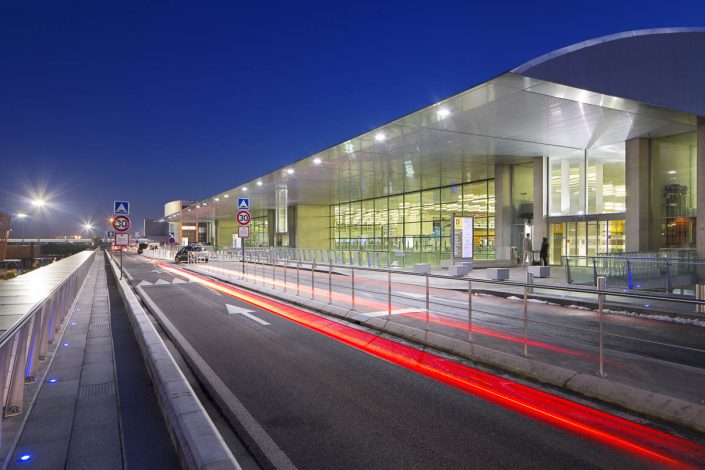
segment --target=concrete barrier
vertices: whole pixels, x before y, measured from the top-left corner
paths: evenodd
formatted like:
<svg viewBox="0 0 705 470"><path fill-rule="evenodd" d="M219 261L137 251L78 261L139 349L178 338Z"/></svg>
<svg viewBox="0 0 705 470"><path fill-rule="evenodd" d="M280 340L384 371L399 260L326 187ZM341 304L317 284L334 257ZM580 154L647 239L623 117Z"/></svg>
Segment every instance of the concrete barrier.
<svg viewBox="0 0 705 470"><path fill-rule="evenodd" d="M170 432L177 445L177 450L185 468L204 470L237 469L241 468L227 446L170 353L129 285L125 279L119 280L119 269L110 256L110 263L117 280L119 291L127 309L135 335L144 358Z"/></svg>
<svg viewBox="0 0 705 470"><path fill-rule="evenodd" d="M486 275L487 279L494 280L507 280L509 277L509 268L486 268Z"/></svg>

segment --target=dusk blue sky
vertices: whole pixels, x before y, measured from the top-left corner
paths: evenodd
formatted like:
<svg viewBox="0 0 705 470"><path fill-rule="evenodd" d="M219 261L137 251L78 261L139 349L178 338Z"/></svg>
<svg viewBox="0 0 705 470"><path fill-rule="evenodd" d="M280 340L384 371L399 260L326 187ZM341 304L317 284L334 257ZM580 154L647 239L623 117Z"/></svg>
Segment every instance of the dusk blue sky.
<svg viewBox="0 0 705 470"><path fill-rule="evenodd" d="M113 199L130 199L135 222L141 227L141 218L163 216L163 202L176 199L200 199L242 183L489 79L546 52L584 40L626 30L675 26L705 26L705 1L480 2L406 1L392 2L93 2L1 2L0 12L0 208L14 213L29 208L26 197L43 186L53 199L41 223L43 236L77 233L82 219L102 220L112 209ZM24 220L26 236L37 234L35 220Z"/></svg>

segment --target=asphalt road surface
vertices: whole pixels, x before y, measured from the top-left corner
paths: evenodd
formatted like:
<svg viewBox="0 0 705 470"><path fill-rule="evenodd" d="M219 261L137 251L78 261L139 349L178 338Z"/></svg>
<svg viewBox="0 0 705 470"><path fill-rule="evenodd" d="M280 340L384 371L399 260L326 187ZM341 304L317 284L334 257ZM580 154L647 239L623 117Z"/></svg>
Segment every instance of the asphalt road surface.
<svg viewBox="0 0 705 470"><path fill-rule="evenodd" d="M604 444L558 429L397 365L385 361L274 314L168 273L137 256L125 256L125 266L131 277L133 286L141 284L142 289L244 406L291 463L298 468L581 468L659 468L652 461L619 451Z"/></svg>

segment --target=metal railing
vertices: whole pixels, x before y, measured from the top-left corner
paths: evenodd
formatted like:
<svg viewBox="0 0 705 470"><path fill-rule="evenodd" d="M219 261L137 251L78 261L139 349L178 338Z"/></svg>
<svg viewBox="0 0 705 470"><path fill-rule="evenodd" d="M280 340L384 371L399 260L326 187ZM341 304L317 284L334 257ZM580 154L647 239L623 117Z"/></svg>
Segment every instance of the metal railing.
<svg viewBox="0 0 705 470"><path fill-rule="evenodd" d="M0 304L0 312L5 316L15 316L18 320L0 335L0 390L5 417L22 413L24 395L24 384L35 380L38 373L38 362L47 357L49 345L53 343L65 317L69 311L91 267L96 251L78 253L70 257L0 284L0 292L5 289L12 289L26 292L25 297L32 306Z"/></svg>
<svg viewBox="0 0 705 470"><path fill-rule="evenodd" d="M641 290L670 293L688 296L694 295L698 281L698 271L705 271L705 261L667 256L643 257L612 256L564 256L561 261L565 270L566 280L569 284L596 286L598 277L605 277L610 288L615 289Z"/></svg>
<svg viewBox="0 0 705 470"><path fill-rule="evenodd" d="M666 295L608 291L605 277L599 275L597 288L537 284L527 275L527 282L499 281L475 277L460 279L445 275L412 273L404 271L333 264L332 259L328 263L272 259L272 251L248 253L245 264L236 258L229 260L213 260L209 265L201 265L193 268L232 282L244 282L344 308L385 321L382 327L386 329L392 325L419 326L427 335L431 333L503 351L562 364L569 355L586 371L604 375L608 365L615 369L625 364L632 364L657 358L665 362L696 364L703 372L700 383L705 384L705 351L697 333L668 337L658 329L645 334L642 328L628 328L620 321L608 322L609 315L621 301L633 306L668 306L681 310L705 325L705 316L699 313L705 308L705 302ZM573 295L573 301L583 304L580 315L567 315L551 310L562 307L547 306L546 298L559 298ZM516 294L508 299L489 301L486 293ZM491 303L498 302L521 302L520 309L516 303L496 309ZM657 374L666 364L644 370Z"/></svg>

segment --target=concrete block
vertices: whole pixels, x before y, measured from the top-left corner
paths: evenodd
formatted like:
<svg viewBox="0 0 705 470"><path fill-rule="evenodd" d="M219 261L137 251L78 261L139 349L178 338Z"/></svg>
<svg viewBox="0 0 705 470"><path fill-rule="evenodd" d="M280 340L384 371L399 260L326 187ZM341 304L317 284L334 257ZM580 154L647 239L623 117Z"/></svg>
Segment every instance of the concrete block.
<svg viewBox="0 0 705 470"><path fill-rule="evenodd" d="M467 266L460 264L462 265L452 265L448 267L448 274L451 276L464 276L469 272L469 268Z"/></svg>
<svg viewBox="0 0 705 470"><path fill-rule="evenodd" d="M509 268L486 268L486 275L487 279L496 280L507 280L509 277Z"/></svg>
<svg viewBox="0 0 705 470"><path fill-rule="evenodd" d="M527 271L535 277L538 278L550 277L550 267L548 266L529 266Z"/></svg>
<svg viewBox="0 0 705 470"><path fill-rule="evenodd" d="M423 274L430 273L431 271L431 264L427 263L418 263L413 266L412 271L412 272L417 273Z"/></svg>
<svg viewBox="0 0 705 470"><path fill-rule="evenodd" d="M468 268L468 272L471 272L473 268L473 261L464 261L460 263Z"/></svg>
<svg viewBox="0 0 705 470"><path fill-rule="evenodd" d="M449 268L452 264L452 260L448 259L444 259L440 261L440 264L441 268L445 269Z"/></svg>

